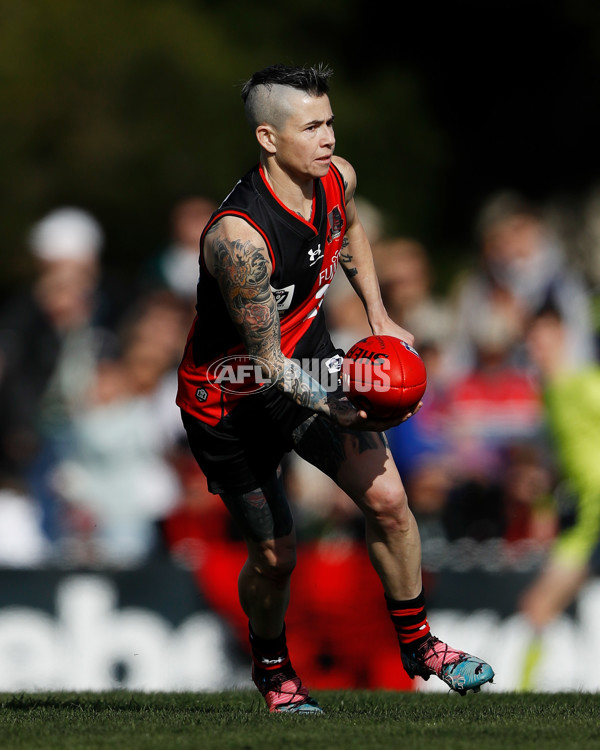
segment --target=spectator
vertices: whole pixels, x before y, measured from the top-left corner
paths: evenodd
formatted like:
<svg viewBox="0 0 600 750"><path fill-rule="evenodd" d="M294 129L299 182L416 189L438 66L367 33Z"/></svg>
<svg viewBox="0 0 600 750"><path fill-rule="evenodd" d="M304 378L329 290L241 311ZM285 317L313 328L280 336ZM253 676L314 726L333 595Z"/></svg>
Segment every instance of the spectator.
<svg viewBox="0 0 600 750"><path fill-rule="evenodd" d="M70 524L65 539L68 553L80 561L108 564L131 565L144 561L161 547L160 524L173 511L180 499L181 481L171 456L183 434L174 400L175 351L179 352L187 330L188 321L181 303L168 294L156 293L142 299L134 306L121 331L123 348L118 357L100 362L84 405L73 418L73 451L57 468L54 479L68 505Z"/></svg>
<svg viewBox="0 0 600 750"><path fill-rule="evenodd" d="M189 319L187 303L169 290L157 290L141 295L122 318L120 333L124 350L124 356L135 384L135 390L152 394L160 430L173 445L185 437L179 411L174 402L177 385L177 367L185 341Z"/></svg>
<svg viewBox="0 0 600 750"><path fill-rule="evenodd" d="M191 196L176 203L171 211L170 234L170 241L160 254L153 259L142 280L144 293L150 289L160 288L169 290L194 309L199 271L198 261L200 236L208 220L217 206L213 201L203 196Z"/></svg>
<svg viewBox="0 0 600 750"><path fill-rule="evenodd" d="M452 294L456 312L457 330L453 345L453 370L463 372L471 368L476 358L475 326L488 309L495 309L514 328L522 327L528 315L538 308L548 299L552 299L562 314L569 329L569 349L565 354L574 364L589 362L596 355L589 294L585 281L569 264L565 251L542 212L516 193L507 192L493 196L484 206L477 223L477 234L480 250L479 267L469 271L455 284ZM522 341L513 350L513 358L523 358L526 354Z"/></svg>
<svg viewBox="0 0 600 750"><path fill-rule="evenodd" d="M507 532L509 507L507 478L525 470L526 464L516 459L527 451L533 456L541 444L543 432L543 410L537 382L526 368L512 357L514 349L522 339L523 333L518 320L504 316L501 309L492 307L485 308L476 316L477 322L471 326L474 350L476 358L471 369L455 379L446 394L447 418L447 438L452 458L452 486L445 512L445 525L451 538L467 536L480 540L504 537ZM517 510L511 498L511 513ZM543 464L536 465L538 470L543 473Z"/></svg>
<svg viewBox="0 0 600 750"><path fill-rule="evenodd" d="M522 550L536 555L547 550L555 537L557 529L557 515L552 496L554 475L546 460L545 453L533 444L511 445L503 459L502 474L495 474L488 477L482 475L463 478L462 483L450 488L441 516L445 536L450 540L467 538L480 542L492 539L501 539L511 546L526 542Z"/></svg>
<svg viewBox="0 0 600 750"><path fill-rule="evenodd" d="M114 344L111 322L106 314L112 309L103 295L100 255L103 243L103 232L95 218L81 209L64 207L50 213L34 226L29 238L31 251L37 264L36 276L31 285L15 294L6 304L0 315L0 359L4 364L0 382L0 458L5 472L14 478L25 478L28 484L26 491L41 505L44 530L50 540L55 541L60 534L60 523L55 494L48 481L52 467L71 448L71 417L82 406L99 356Z"/></svg>
<svg viewBox="0 0 600 750"><path fill-rule="evenodd" d="M537 440L542 424L542 408L537 382L526 368L512 355L524 336L518 321L505 317L499 308L489 307L480 311L471 325L472 339L475 357L472 368L454 381L447 394L447 403L450 429L455 450L460 456L459 464L464 469L485 475L496 470L502 458L503 451L513 443Z"/></svg>
<svg viewBox="0 0 600 750"><path fill-rule="evenodd" d="M375 244L373 252L378 277L380 281L382 296L392 318L399 324L414 333L417 348L434 340L438 346L446 339L450 330L451 312L445 300L435 295L433 273L428 252L422 243L411 238L395 237L381 240Z"/></svg>
<svg viewBox="0 0 600 750"><path fill-rule="evenodd" d="M558 517L556 505L552 494L555 486L556 476L552 463L545 449L540 446L530 444L512 446L506 461L506 469L503 481L504 538L508 543L533 542L540 550L547 550L556 537L558 529Z"/></svg>

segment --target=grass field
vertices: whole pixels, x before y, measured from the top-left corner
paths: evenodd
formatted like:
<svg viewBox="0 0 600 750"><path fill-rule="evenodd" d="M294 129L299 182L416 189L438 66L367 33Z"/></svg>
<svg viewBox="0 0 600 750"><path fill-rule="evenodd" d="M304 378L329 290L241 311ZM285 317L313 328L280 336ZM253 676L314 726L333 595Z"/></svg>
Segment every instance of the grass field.
<svg viewBox="0 0 600 750"><path fill-rule="evenodd" d="M502 750L533 748L539 750L600 748L600 694L488 694L470 695L339 691L314 694L327 711L322 717L269 715L257 693L241 691L215 694L147 693L44 693L0 695L0 749L5 750L92 750L103 748L120 748L124 750L169 750L179 748L245 750L343 750L371 748L425 749L436 748Z"/></svg>

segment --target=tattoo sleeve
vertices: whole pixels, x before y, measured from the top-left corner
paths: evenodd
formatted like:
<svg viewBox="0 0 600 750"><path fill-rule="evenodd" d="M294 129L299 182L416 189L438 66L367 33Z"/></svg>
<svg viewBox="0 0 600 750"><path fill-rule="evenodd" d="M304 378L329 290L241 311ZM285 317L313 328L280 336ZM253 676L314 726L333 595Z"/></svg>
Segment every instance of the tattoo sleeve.
<svg viewBox="0 0 600 750"><path fill-rule="evenodd" d="M263 360L268 363L269 371L263 373L274 381L274 385L298 404L331 417L343 410L354 410L348 403L341 407L330 393L295 362L285 357L281 351L280 320L275 300L270 287L270 278L266 249L247 241L231 239L213 232L211 243L213 250L213 273L217 281L230 316L240 333L249 355L258 357L262 365Z"/></svg>

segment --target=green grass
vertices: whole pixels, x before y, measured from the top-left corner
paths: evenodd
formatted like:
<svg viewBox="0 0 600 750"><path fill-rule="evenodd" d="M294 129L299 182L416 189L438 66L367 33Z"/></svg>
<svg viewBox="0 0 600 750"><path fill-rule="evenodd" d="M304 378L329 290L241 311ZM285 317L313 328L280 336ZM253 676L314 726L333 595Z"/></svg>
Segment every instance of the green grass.
<svg viewBox="0 0 600 750"><path fill-rule="evenodd" d="M104 693L66 693L0 694L0 749L5 750L94 750L104 748L128 750L169 750L178 748L244 750L343 750L371 748L417 749L437 748L499 750L534 748L541 750L582 750L600 747L600 694L470 694L462 698L456 695L350 691L320 692L315 694L327 712L322 716L269 715L257 693L241 691L215 694L168 693L160 694L118 692Z"/></svg>

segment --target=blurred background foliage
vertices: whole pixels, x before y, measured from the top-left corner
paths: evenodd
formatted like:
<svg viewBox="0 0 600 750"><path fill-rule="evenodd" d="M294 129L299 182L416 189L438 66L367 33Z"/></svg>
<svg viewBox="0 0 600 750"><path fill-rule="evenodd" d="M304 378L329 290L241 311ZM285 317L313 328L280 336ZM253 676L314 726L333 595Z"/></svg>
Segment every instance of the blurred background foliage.
<svg viewBox="0 0 600 750"><path fill-rule="evenodd" d="M0 269L4 293L30 272L25 238L32 223L55 206L74 203L95 213L107 232L105 262L127 276L167 241L169 209L180 196L195 192L221 200L258 153L244 120L239 93L241 83L255 70L276 61L299 64L327 61L335 69L331 96L336 118L337 151L356 165L360 194L384 211L387 232L419 235L442 267L452 268L470 249L473 215L487 193L501 187L518 187L536 198L584 193L595 185L598 174L600 51L600 8L595 0L496 0L394 5L394 11L360 0L289 0L285 3L232 0L105 0L92 4L79 0L0 0Z"/></svg>

